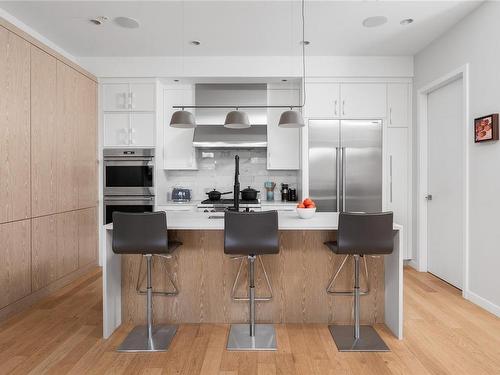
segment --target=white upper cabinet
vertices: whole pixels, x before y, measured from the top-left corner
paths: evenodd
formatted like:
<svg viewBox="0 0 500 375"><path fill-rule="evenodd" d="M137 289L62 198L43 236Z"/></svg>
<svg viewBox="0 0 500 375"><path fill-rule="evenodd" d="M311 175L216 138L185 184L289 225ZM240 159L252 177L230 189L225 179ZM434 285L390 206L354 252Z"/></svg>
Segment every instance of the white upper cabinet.
<svg viewBox="0 0 500 375"><path fill-rule="evenodd" d="M192 105L194 102L194 89L190 86L177 89L163 89L164 133L164 162L163 167L167 170L192 170L197 169L196 155L196 151L192 144L194 132L194 129L183 129L170 127L170 119L175 110L171 106L182 105Z"/></svg>
<svg viewBox="0 0 500 375"><path fill-rule="evenodd" d="M389 127L408 127L411 121L410 119L411 113L410 109L411 103L410 104L411 97L410 92L411 86L406 83L389 83L387 89L388 108L387 111L387 122Z"/></svg>
<svg viewBox="0 0 500 375"><path fill-rule="evenodd" d="M359 119L368 118L381 119L386 117L386 84L372 83L346 83L341 85L341 98L340 117L348 119Z"/></svg>
<svg viewBox="0 0 500 375"><path fill-rule="evenodd" d="M104 113L104 146L128 146L130 142L130 121L128 113Z"/></svg>
<svg viewBox="0 0 500 375"><path fill-rule="evenodd" d="M111 84L102 84L103 102L103 111L127 111L129 104L129 85L125 83L126 84Z"/></svg>
<svg viewBox="0 0 500 375"><path fill-rule="evenodd" d="M144 146L151 147L155 147L155 113L130 113L130 145L143 147Z"/></svg>
<svg viewBox="0 0 500 375"><path fill-rule="evenodd" d="M155 83L106 83L102 85L103 99L103 111L155 111L155 95L156 87Z"/></svg>
<svg viewBox="0 0 500 375"><path fill-rule="evenodd" d="M304 111L304 117L311 118L336 118L340 117L340 84L336 83L307 83L305 88L306 92L306 105Z"/></svg>
<svg viewBox="0 0 500 375"><path fill-rule="evenodd" d="M386 164L388 173L387 174L387 208L394 212L394 222L402 225L405 230L403 230L405 251L404 255L405 259L411 259L409 235L410 213L410 190L411 169L409 165L410 157L409 152L410 148L409 139L409 128L394 128L388 128L387 135L387 160Z"/></svg>
<svg viewBox="0 0 500 375"><path fill-rule="evenodd" d="M130 109L133 111L155 111L156 105L155 106L156 94L155 96L156 85L153 83L130 83L130 97L129 101L130 105Z"/></svg>
<svg viewBox="0 0 500 375"><path fill-rule="evenodd" d="M267 128L267 140L268 144L267 151L267 170L296 170L300 169L300 129L290 129L278 127L279 120L282 112L287 108L270 108L267 112L268 121ZM268 105L298 105L300 102L300 91L297 89L268 89Z"/></svg>
<svg viewBox="0 0 500 375"><path fill-rule="evenodd" d="M104 113L104 147L111 147L118 146L125 147L154 147L155 143L155 113L120 113L112 112L110 113Z"/></svg>

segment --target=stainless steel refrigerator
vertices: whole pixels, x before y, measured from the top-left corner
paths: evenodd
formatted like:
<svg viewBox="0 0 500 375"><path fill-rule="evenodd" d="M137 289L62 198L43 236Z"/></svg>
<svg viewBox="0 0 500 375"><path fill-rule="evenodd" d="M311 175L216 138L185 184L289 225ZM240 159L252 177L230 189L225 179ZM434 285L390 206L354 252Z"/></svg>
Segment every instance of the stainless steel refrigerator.
<svg viewBox="0 0 500 375"><path fill-rule="evenodd" d="M382 207L382 120L309 120L309 190L310 196L316 203L317 211L329 212L380 212Z"/></svg>

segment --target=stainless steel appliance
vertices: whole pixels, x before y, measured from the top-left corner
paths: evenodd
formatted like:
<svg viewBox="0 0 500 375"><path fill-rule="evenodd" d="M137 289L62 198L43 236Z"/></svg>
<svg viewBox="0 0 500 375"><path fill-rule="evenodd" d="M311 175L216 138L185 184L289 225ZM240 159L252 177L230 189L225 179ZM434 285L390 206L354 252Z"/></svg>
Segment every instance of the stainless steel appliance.
<svg viewBox="0 0 500 375"><path fill-rule="evenodd" d="M117 211L124 212L134 212L138 213L147 212L153 212L154 206L154 196L104 196L104 220L105 224L112 223L112 218L113 212Z"/></svg>
<svg viewBox="0 0 500 375"><path fill-rule="evenodd" d="M382 121L378 120L309 120L309 196L315 201L318 211L345 212L380 212L382 207Z"/></svg>
<svg viewBox="0 0 500 375"><path fill-rule="evenodd" d="M180 202L178 203L186 202L190 202L191 200L192 193L191 189L187 188L174 187L172 190L170 199L174 202Z"/></svg>
<svg viewBox="0 0 500 375"><path fill-rule="evenodd" d="M104 164L103 189L104 194L103 217L105 224L112 222L112 215L114 211L129 212L152 212L154 208L154 149L103 149Z"/></svg>
<svg viewBox="0 0 500 375"><path fill-rule="evenodd" d="M211 201L208 199L201 202L197 205L198 212L223 212L229 209L234 207L234 201L231 197L231 199L221 199L217 201ZM260 200L256 199L251 201L239 200L239 211L261 211L261 204Z"/></svg>
<svg viewBox="0 0 500 375"><path fill-rule="evenodd" d="M104 149L103 153L104 163L104 195L131 195L150 196L154 195L154 149Z"/></svg>

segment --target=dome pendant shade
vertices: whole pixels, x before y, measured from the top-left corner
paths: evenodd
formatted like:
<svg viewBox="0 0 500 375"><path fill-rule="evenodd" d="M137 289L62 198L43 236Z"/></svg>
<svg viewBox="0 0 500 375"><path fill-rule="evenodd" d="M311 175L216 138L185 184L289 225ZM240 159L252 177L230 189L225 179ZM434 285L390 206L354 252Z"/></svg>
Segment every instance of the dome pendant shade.
<svg viewBox="0 0 500 375"><path fill-rule="evenodd" d="M226 116L224 127L234 129L238 129L249 128L251 125L249 119L249 118L246 112L238 111L230 111Z"/></svg>
<svg viewBox="0 0 500 375"><path fill-rule="evenodd" d="M300 112L292 110L287 110L289 111L286 111L281 114L278 126L284 128L297 128L304 127L304 121L302 116Z"/></svg>
<svg viewBox="0 0 500 375"><path fill-rule="evenodd" d="M170 127L179 128L195 128L196 126L195 118L193 114L191 112L182 110L181 111L177 111L173 113L170 123Z"/></svg>

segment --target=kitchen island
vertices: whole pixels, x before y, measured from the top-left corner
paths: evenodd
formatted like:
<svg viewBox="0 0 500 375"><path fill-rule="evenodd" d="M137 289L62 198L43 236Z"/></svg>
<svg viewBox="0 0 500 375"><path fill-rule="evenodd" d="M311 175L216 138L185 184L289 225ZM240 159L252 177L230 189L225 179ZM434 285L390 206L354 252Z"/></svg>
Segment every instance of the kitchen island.
<svg viewBox="0 0 500 375"><path fill-rule="evenodd" d="M167 263L156 258L153 269L153 287L163 289L171 287L164 271L167 266L181 292L175 297L154 296L154 312L155 322L185 323L223 323L246 322L249 307L244 303L232 301L230 296L233 281L238 270L239 262L223 254L223 232L224 222L222 213L184 212L167 212L167 223L170 238L182 241L183 245L174 252L173 258ZM342 257L334 254L323 245L324 241L335 239L335 232L338 226L338 213L318 213L310 220L299 219L295 212L279 212L280 254L263 256L273 289L273 300L268 302L258 302L257 321L277 323L352 323L352 297L330 296L325 290L330 278ZM101 248L103 252L103 336L107 338L124 322L139 324L145 321L145 296L136 294L136 281L141 255L115 255L112 250L112 224L107 224ZM380 257L368 257L370 294L361 298L361 321L366 324L383 323L401 340L403 333L403 268L402 227L394 224L394 251L391 255ZM337 288L352 288L352 264L344 269ZM267 294L261 271L257 266L257 294ZM237 291L239 295L246 293L246 271L244 271Z"/></svg>

